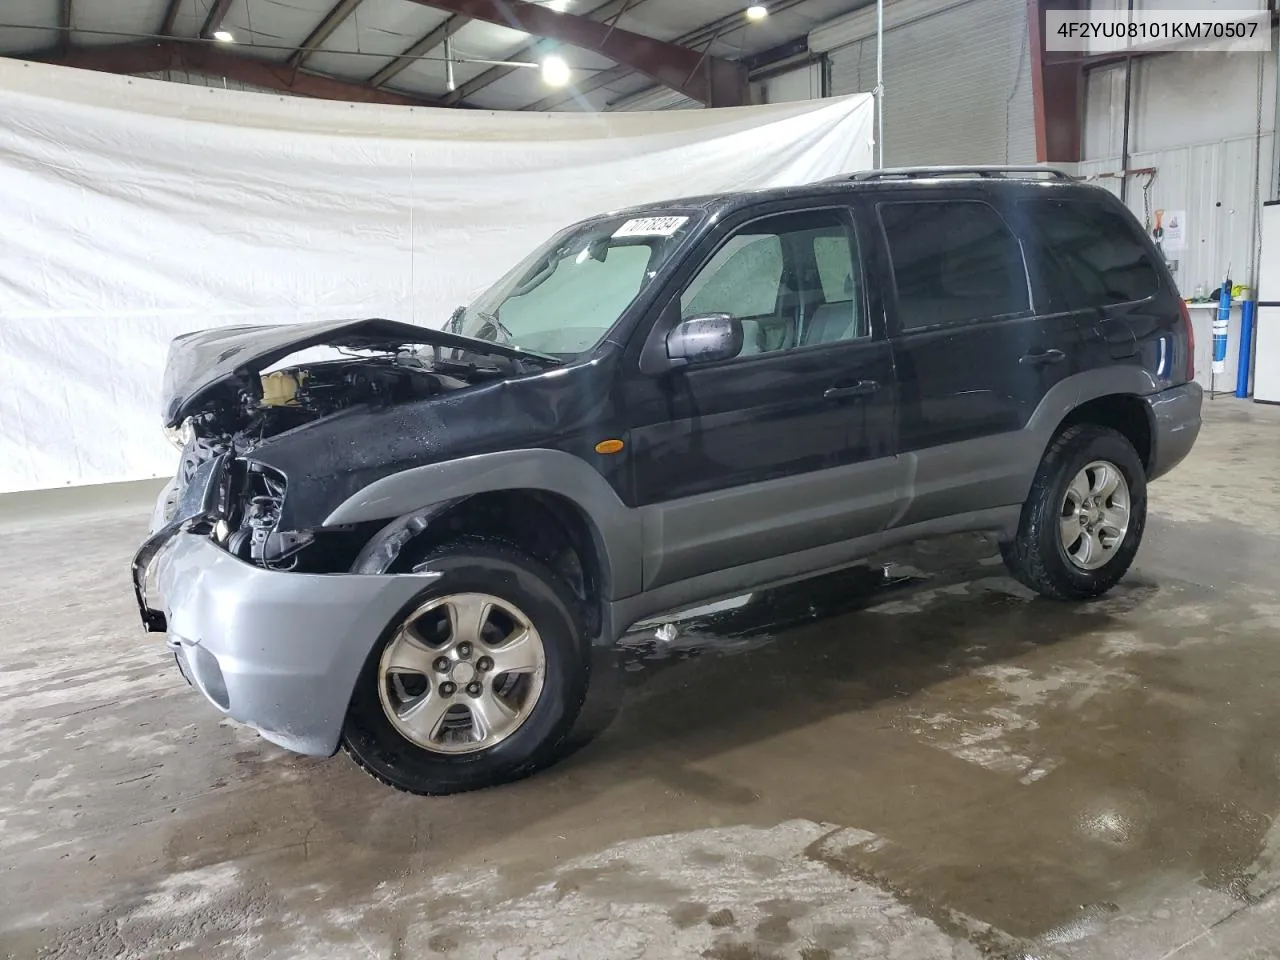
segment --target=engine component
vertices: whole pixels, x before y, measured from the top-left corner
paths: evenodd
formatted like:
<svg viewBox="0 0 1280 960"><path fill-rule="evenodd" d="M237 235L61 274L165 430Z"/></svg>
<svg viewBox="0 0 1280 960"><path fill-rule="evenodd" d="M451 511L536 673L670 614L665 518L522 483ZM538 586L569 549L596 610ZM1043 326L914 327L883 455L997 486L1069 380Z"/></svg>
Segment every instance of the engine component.
<svg viewBox="0 0 1280 960"><path fill-rule="evenodd" d="M313 541L314 534L303 531L281 531L277 530L285 489L284 478L251 462L241 461L242 485L240 489L240 505L232 522L214 532L223 533L228 551L242 559L249 560L261 566L278 567L287 563L302 549Z"/></svg>
<svg viewBox="0 0 1280 960"><path fill-rule="evenodd" d="M298 406L298 393L307 380L307 373L303 371L276 371L261 376L262 390L261 407Z"/></svg>

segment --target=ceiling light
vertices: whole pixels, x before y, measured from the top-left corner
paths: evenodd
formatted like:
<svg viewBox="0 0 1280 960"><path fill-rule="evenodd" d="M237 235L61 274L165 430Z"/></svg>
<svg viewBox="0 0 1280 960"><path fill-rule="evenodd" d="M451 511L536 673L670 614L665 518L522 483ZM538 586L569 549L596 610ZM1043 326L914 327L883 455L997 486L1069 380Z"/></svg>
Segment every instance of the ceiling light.
<svg viewBox="0 0 1280 960"><path fill-rule="evenodd" d="M761 21L765 19L769 16L769 10L763 5L758 4L750 6L746 9L745 14L748 20L755 22Z"/></svg>
<svg viewBox="0 0 1280 960"><path fill-rule="evenodd" d="M571 81L571 69L564 59L558 56L549 56L542 63L541 67L543 80L548 85L554 87L563 87Z"/></svg>
<svg viewBox="0 0 1280 960"><path fill-rule="evenodd" d="M226 43L234 43L234 38L233 34L226 30L218 30L213 33L212 36L215 41Z"/></svg>
<svg viewBox="0 0 1280 960"><path fill-rule="evenodd" d="M554 11L562 13L566 11L569 5L569 0L550 0L545 5Z"/></svg>

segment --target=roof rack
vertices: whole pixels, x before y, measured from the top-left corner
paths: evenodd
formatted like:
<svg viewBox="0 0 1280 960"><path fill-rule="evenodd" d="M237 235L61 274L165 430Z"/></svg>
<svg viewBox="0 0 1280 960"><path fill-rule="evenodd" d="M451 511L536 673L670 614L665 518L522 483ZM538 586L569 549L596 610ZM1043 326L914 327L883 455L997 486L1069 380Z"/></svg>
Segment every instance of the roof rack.
<svg viewBox="0 0 1280 960"><path fill-rule="evenodd" d="M936 167L897 168L863 171L848 175L842 175L831 179L837 181L903 180L966 177L1006 179L1030 179L1034 175L1069 181L1076 179L1062 170L1050 167L1036 166L934 166Z"/></svg>

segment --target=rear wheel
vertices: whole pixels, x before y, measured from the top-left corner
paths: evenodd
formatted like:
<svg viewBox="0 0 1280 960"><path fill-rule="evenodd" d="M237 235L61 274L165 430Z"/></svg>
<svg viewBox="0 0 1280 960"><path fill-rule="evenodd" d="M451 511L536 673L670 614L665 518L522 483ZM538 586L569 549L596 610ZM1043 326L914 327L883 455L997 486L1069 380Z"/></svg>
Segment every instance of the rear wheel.
<svg viewBox="0 0 1280 960"><path fill-rule="evenodd" d="M1100 596L1116 584L1128 570L1140 545L1146 518L1146 471L1132 444L1116 430L1083 423L1066 429L1053 441L1043 459L1023 510L1016 539L1000 547L1009 572L1022 583L1049 598L1078 601Z"/></svg>
<svg viewBox="0 0 1280 960"><path fill-rule="evenodd" d="M375 777L399 789L422 794L448 794L516 780L558 759L586 695L589 659L576 602L569 588L548 567L514 547L488 540L463 539L432 550L415 568L441 573L389 627L368 658L353 694L344 731L344 747L354 760Z"/></svg>

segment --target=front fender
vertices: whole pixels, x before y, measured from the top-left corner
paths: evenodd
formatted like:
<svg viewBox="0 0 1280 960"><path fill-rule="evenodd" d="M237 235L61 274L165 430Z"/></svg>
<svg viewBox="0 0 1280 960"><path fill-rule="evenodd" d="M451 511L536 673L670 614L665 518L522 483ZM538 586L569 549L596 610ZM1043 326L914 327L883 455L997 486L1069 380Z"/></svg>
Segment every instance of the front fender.
<svg viewBox="0 0 1280 960"><path fill-rule="evenodd" d="M608 566L604 580L609 586L612 601L641 591L641 527L637 511L624 505L608 482L586 462L566 452L544 449L523 449L476 455L410 468L372 482L339 504L325 520L325 527L407 517L477 494L507 490L534 490L558 495L577 505L588 519L603 563Z"/></svg>

